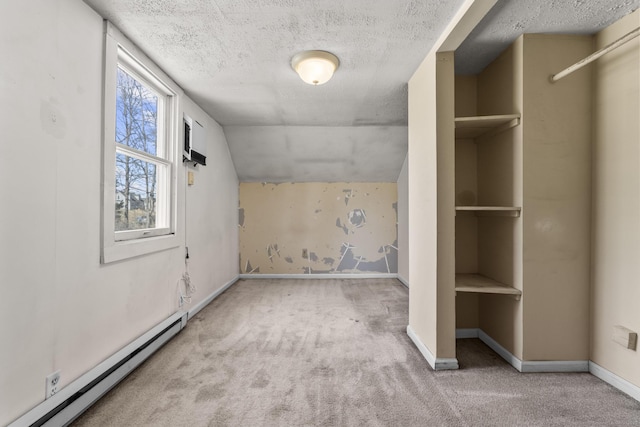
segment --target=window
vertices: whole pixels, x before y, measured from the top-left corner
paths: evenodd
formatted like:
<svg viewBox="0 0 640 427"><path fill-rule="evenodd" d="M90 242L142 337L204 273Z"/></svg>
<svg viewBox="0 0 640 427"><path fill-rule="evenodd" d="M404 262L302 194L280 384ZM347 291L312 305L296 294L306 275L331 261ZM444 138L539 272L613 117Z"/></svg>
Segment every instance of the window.
<svg viewBox="0 0 640 427"><path fill-rule="evenodd" d="M177 128L179 88L158 68L140 52L108 22L105 27L105 54L103 168L103 229L102 262L110 262L178 246L177 231L177 183L178 135Z"/></svg>
<svg viewBox="0 0 640 427"><path fill-rule="evenodd" d="M169 95L156 91L151 84L126 68L126 62L120 57L117 72L116 101L115 144L116 153L115 166L115 240L124 240L166 234L170 233L169 188L171 163L167 157L167 139L163 133L165 114L165 98Z"/></svg>

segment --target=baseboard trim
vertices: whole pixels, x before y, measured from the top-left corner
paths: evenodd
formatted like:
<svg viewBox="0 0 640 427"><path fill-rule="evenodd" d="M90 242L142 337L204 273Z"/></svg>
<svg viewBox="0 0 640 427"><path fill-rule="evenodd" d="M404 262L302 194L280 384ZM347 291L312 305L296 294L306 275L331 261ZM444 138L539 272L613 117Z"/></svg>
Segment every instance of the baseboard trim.
<svg viewBox="0 0 640 427"><path fill-rule="evenodd" d="M429 364L433 370L439 371L440 370L454 370L459 368L458 361L456 358L436 358L429 350L426 346L420 339L409 324L407 327L407 334Z"/></svg>
<svg viewBox="0 0 640 427"><path fill-rule="evenodd" d="M589 372L589 360L549 361L522 361L511 353L483 331L478 328L478 338L498 354L506 361L510 364L517 370L524 373L550 373ZM459 330L462 331L474 331L472 330ZM465 338L471 338L470 336Z"/></svg>
<svg viewBox="0 0 640 427"><path fill-rule="evenodd" d="M457 358L436 358L434 370L438 371L443 370L455 370L459 369L459 366Z"/></svg>
<svg viewBox="0 0 640 427"><path fill-rule="evenodd" d="M640 402L640 387L637 386L622 378L592 361L589 361L589 373L590 373L603 381L607 383L636 400Z"/></svg>
<svg viewBox="0 0 640 427"><path fill-rule="evenodd" d="M182 327L184 312L177 312L154 327L99 364L95 367L60 390L57 394L42 402L10 424L10 427L43 426L55 426L68 425L90 406L180 331Z"/></svg>
<svg viewBox="0 0 640 427"><path fill-rule="evenodd" d="M395 273L358 274L333 274L329 273L317 274L258 274L240 274L239 279L397 279L398 275Z"/></svg>
<svg viewBox="0 0 640 427"><path fill-rule="evenodd" d="M478 333L478 338L517 370L522 373L522 361L515 356L511 353L505 348L479 328Z"/></svg>
<svg viewBox="0 0 640 427"><path fill-rule="evenodd" d="M398 274L397 278L405 287L409 288L409 284L408 280L404 279L403 277Z"/></svg>
<svg viewBox="0 0 640 427"><path fill-rule="evenodd" d="M569 361L521 361L521 372L528 373L589 373L589 360L571 360Z"/></svg>
<svg viewBox="0 0 640 427"><path fill-rule="evenodd" d="M229 281L220 288L212 293L210 295L190 309L188 313L188 317L191 318L213 301L216 298L228 289L233 285L240 279L240 275L236 275L233 279Z"/></svg>
<svg viewBox="0 0 640 427"><path fill-rule="evenodd" d="M463 328L459 328L461 329L456 329L456 339L461 339L478 338L479 336L479 329L477 328L469 328L467 329Z"/></svg>

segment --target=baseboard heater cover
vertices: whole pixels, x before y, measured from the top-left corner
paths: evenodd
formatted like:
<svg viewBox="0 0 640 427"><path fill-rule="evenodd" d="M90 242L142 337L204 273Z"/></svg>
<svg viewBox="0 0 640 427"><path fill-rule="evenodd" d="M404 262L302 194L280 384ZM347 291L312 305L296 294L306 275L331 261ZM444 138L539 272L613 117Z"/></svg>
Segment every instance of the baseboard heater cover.
<svg viewBox="0 0 640 427"><path fill-rule="evenodd" d="M185 327L188 317L187 312L177 312L103 362L64 388L58 393L11 423L8 427L40 427L67 426L77 418L94 403L116 385Z"/></svg>

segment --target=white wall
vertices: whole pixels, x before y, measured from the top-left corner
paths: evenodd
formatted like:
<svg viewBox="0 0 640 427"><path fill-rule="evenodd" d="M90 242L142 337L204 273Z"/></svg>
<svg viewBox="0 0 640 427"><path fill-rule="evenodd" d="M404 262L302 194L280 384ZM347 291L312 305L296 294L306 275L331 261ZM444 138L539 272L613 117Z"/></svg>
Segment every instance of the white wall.
<svg viewBox="0 0 640 427"><path fill-rule="evenodd" d="M184 270L184 245L178 248L107 265L100 265L100 187L101 151L102 19L82 2L75 0L33 0L20 2L1 2L0 8L0 127L3 132L0 148L0 309L2 316L0 323L0 425L5 425L44 400L46 375L60 368L62 388L178 309L176 285ZM188 190L188 218L199 223L201 229L197 238L187 231L193 241L191 273L199 289L193 304L234 278L237 272L237 181L220 128L210 118L204 117L206 127L210 129L209 166L198 171L196 185ZM202 116L202 112L187 100L184 104L190 114ZM184 170L181 165L180 188L184 191Z"/></svg>
<svg viewBox="0 0 640 427"><path fill-rule="evenodd" d="M592 213L591 360L615 374L640 387L640 352L626 349L612 341L613 326L621 325L640 333L640 311L637 306L640 299L640 215L640 102L640 39L636 39L597 60L593 69L594 75L593 146ZM602 48L637 27L640 22L640 9L600 32L596 38L596 49Z"/></svg>
<svg viewBox="0 0 640 427"><path fill-rule="evenodd" d="M239 238L238 233L238 180L222 127L205 113L191 99L185 98L183 104L185 113L203 125L207 138L207 166L187 167L194 174L194 184L186 188L186 242L189 252L188 270L192 281L197 289L190 306L185 309L193 308L198 302L207 297L237 275L238 269Z"/></svg>
<svg viewBox="0 0 640 427"><path fill-rule="evenodd" d="M403 280L405 284L409 283L409 248L408 209L408 198L409 194L408 181L408 159L406 157L397 181L397 189L398 207L397 206L398 218L398 276Z"/></svg>

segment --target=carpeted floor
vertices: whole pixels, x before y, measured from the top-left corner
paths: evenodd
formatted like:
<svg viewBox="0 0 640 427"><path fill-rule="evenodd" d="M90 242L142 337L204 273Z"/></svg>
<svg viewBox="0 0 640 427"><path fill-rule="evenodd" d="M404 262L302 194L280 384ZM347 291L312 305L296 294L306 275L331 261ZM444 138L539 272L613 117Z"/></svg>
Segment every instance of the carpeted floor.
<svg viewBox="0 0 640 427"><path fill-rule="evenodd" d="M406 335L408 319L408 290L395 280L250 280L239 282L190 320L183 331L75 422L74 427L87 426L640 426L640 403L589 374L520 374L477 339L458 340L458 357L461 370L433 372Z"/></svg>

